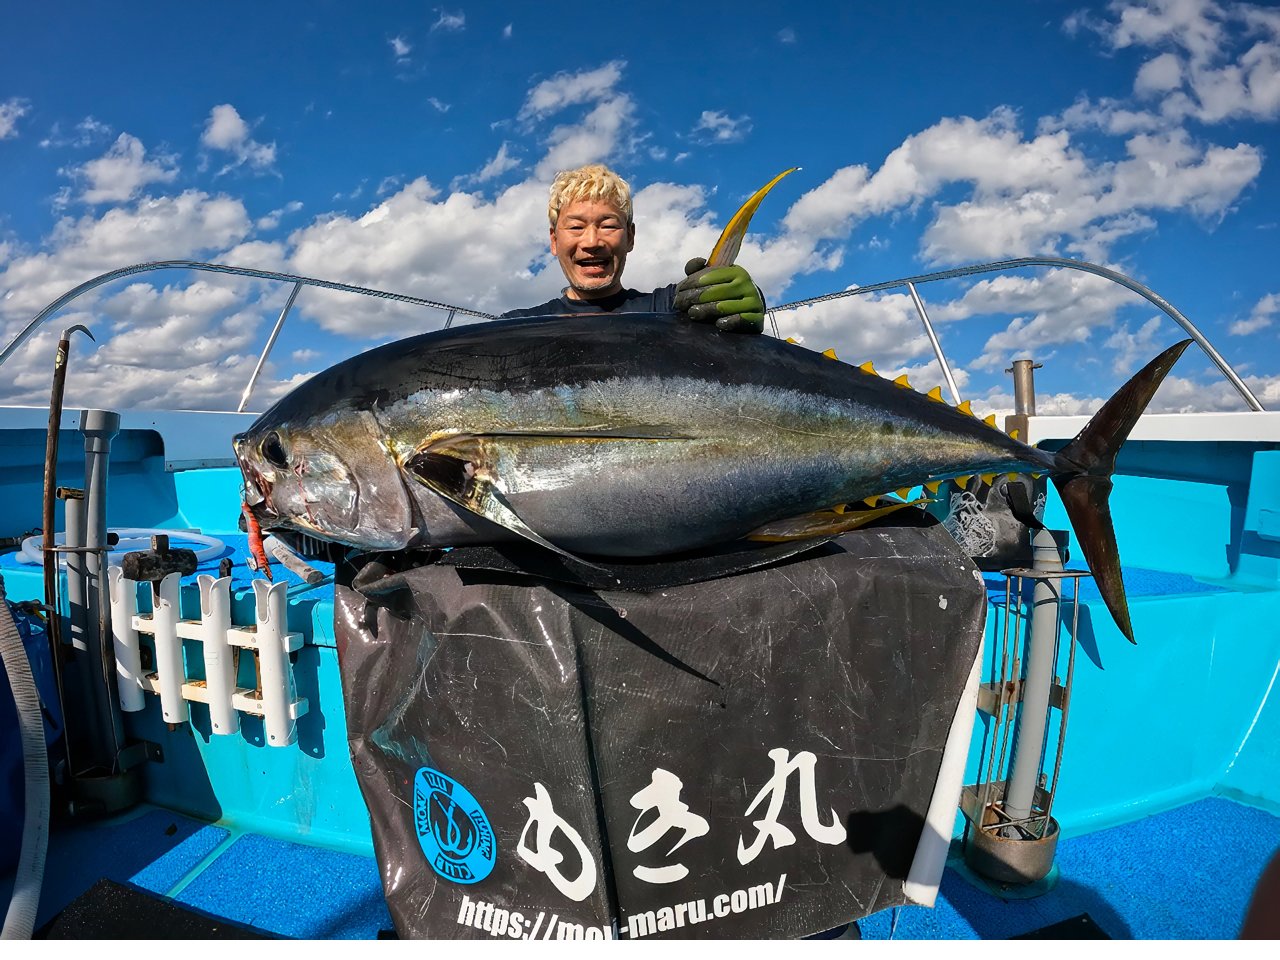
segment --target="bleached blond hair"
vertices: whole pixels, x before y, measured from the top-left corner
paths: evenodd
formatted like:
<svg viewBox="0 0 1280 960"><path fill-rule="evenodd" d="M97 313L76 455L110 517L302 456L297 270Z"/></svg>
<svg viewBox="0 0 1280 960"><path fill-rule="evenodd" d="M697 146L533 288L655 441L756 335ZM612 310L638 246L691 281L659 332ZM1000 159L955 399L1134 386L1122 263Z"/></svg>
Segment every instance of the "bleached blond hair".
<svg viewBox="0 0 1280 960"><path fill-rule="evenodd" d="M630 188L626 181L603 164L591 164L572 170L562 171L557 174L551 187L548 208L548 215L551 228L555 229L562 206L581 200L607 203L623 213L628 224L632 223L632 201Z"/></svg>

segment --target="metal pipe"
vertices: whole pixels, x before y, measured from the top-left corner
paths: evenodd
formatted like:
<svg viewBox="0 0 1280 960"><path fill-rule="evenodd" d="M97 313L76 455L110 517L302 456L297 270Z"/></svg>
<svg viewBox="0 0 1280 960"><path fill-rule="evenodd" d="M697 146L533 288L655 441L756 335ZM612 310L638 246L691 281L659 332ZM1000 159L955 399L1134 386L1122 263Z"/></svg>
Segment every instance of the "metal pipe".
<svg viewBox="0 0 1280 960"><path fill-rule="evenodd" d="M243 393L237 411L243 413L255 385L284 324L289 312L302 288L302 282L297 282L294 286L265 345Z"/></svg>
<svg viewBox="0 0 1280 960"><path fill-rule="evenodd" d="M87 679L93 692L95 756L104 769L115 772L116 761L124 740L123 722L120 707L110 620L110 604L104 557L107 547L107 490L111 441L119 433L120 413L102 410L83 410L79 427L84 437L85 465L85 595L88 630L88 662Z"/></svg>
<svg viewBox="0 0 1280 960"><path fill-rule="evenodd" d="M784 304L770 309L772 313L850 296L858 296L903 286L1036 266L1078 270L1111 280L1142 296L1178 323L1200 346L1242 397L1251 410L1260 411L1265 409L1253 393L1198 329L1170 303L1145 286L1117 272L1095 264L1062 258L1029 257L973 265L872 284ZM111 281L154 270L185 269L302 284L450 311L486 320L496 319L495 315L417 297L301 276L234 266L181 260L143 263L107 272L84 282L61 296L40 311L0 352L0 366L54 313L86 292Z"/></svg>
<svg viewBox="0 0 1280 960"><path fill-rule="evenodd" d="M111 281L146 272L169 269L185 269L276 281L297 283L320 288L353 293L446 311L451 310L481 319L496 319L495 315L417 297L302 276L228 265L181 260L172 260L143 263L107 272L82 283L56 299L38 313L10 342L0 353L0 366L54 313L86 292Z"/></svg>
<svg viewBox="0 0 1280 960"><path fill-rule="evenodd" d="M960 393L933 327L914 283L908 282L907 287L938 361L952 398L953 404L958 405L962 400Z"/></svg>
<svg viewBox="0 0 1280 960"><path fill-rule="evenodd" d="M1022 699L1011 770L1004 798L1004 812L1012 820L1023 820L1031 816L1041 771L1058 633L1060 581L1051 579L1036 579L1033 594L1033 608L1026 650L1026 678L1022 686ZM1033 568L1048 572L1061 572L1063 567L1058 537L1065 538L1065 532L1041 529L1033 534ZM1008 827L1005 835L1013 839L1025 834L1017 827Z"/></svg>
<svg viewBox="0 0 1280 960"><path fill-rule="evenodd" d="M66 592L69 627L69 642L74 651L87 652L89 648L86 591L86 557L82 549L85 545L84 534L85 512L84 491L59 486L57 496L64 501L64 546L69 549L65 554ZM46 555L46 561L59 562L59 555Z"/></svg>
<svg viewBox="0 0 1280 960"><path fill-rule="evenodd" d="M821 296L794 301L780 306L774 309L785 310L851 296L858 296L912 284L917 284L1036 266L1043 266L1076 270L1108 279L1138 294L1161 310L1183 328L1200 346L1242 397L1251 410L1261 411L1265 409L1253 393L1196 327L1179 311L1164 299L1145 286L1118 272L1089 262L1049 257L1028 257L973 265L862 286Z"/></svg>
<svg viewBox="0 0 1280 960"><path fill-rule="evenodd" d="M1013 374L1014 386L1015 415L1026 416L1036 416L1034 377L1033 370L1042 368L1042 366L1029 359L1014 360L1011 369L1004 371Z"/></svg>

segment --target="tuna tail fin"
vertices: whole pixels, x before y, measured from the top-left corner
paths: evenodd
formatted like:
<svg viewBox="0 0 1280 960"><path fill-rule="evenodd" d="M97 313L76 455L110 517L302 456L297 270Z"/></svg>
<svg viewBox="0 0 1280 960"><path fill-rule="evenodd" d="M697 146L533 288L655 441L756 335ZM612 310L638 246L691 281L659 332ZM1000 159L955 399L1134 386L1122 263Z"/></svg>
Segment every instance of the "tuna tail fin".
<svg viewBox="0 0 1280 960"><path fill-rule="evenodd" d="M1093 574L1104 602L1121 631L1131 641L1135 643L1121 573L1119 553L1108 502L1112 486L1111 477L1120 448L1171 368L1192 341L1188 339L1172 346L1152 361L1115 393L1070 443L1057 454L1053 478L1087 563Z"/></svg>

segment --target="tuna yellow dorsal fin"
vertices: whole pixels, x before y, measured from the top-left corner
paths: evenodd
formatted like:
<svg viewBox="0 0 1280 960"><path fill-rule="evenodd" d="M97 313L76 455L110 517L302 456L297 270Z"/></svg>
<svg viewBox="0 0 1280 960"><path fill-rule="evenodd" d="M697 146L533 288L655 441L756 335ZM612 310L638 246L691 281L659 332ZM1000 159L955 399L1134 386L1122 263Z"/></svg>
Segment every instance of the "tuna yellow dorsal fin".
<svg viewBox="0 0 1280 960"><path fill-rule="evenodd" d="M930 399L939 402L944 402L941 393L941 386L939 385L930 390L926 395Z"/></svg>
<svg viewBox="0 0 1280 960"><path fill-rule="evenodd" d="M996 421L994 412L983 419L983 422L989 426L994 427L996 426Z"/></svg>
<svg viewBox="0 0 1280 960"><path fill-rule="evenodd" d="M966 400L957 405L956 409L970 416L976 416L971 409L971 401Z"/></svg>
<svg viewBox="0 0 1280 960"><path fill-rule="evenodd" d="M833 360L837 360L839 358L833 348L829 348L822 353L823 356Z"/></svg>
<svg viewBox="0 0 1280 960"><path fill-rule="evenodd" d="M724 229L707 259L707 267L720 267L732 265L735 261L752 217L767 194L779 181L800 168L794 167L782 172L757 191L738 209Z"/></svg>
<svg viewBox="0 0 1280 960"><path fill-rule="evenodd" d="M875 369L872 361L867 361L859 366L859 369L866 373L879 376Z"/></svg>
<svg viewBox="0 0 1280 960"><path fill-rule="evenodd" d="M898 386L910 389L912 389L907 374L903 374L894 379L893 383Z"/></svg>

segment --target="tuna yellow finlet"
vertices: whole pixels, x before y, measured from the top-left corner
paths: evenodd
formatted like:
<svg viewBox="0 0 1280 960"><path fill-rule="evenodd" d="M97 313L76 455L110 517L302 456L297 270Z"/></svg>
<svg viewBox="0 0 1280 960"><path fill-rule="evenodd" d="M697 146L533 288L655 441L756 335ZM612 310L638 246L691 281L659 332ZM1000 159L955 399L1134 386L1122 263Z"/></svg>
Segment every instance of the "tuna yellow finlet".
<svg viewBox="0 0 1280 960"><path fill-rule="evenodd" d="M833 360L837 360L839 358L833 348L829 348L822 353L823 356Z"/></svg>
<svg viewBox="0 0 1280 960"><path fill-rule="evenodd" d="M957 405L956 409L970 416L976 416L973 412L970 405L972 401L966 400Z"/></svg>
<svg viewBox="0 0 1280 960"><path fill-rule="evenodd" d="M996 426L995 414L993 413L984 418L983 422L992 427Z"/></svg>
<svg viewBox="0 0 1280 960"><path fill-rule="evenodd" d="M924 489L930 493L935 494L938 492L941 485L941 481L936 480L925 482L923 485Z"/></svg>
<svg viewBox="0 0 1280 960"><path fill-rule="evenodd" d="M796 344L799 342L795 338L787 337L785 342L789 344Z"/></svg>
<svg viewBox="0 0 1280 960"><path fill-rule="evenodd" d="M1009 431L1009 435L1011 439L1018 440L1019 438L1019 430L1015 428Z"/></svg>
<svg viewBox="0 0 1280 960"><path fill-rule="evenodd" d="M867 361L859 366L859 369L867 373L879 376L875 369L872 361Z"/></svg>
<svg viewBox="0 0 1280 960"><path fill-rule="evenodd" d="M904 500L908 499L912 488L908 487L907 488L903 488L896 491L896 495L900 498Z"/></svg>
<svg viewBox="0 0 1280 960"><path fill-rule="evenodd" d="M941 393L941 386L939 385L930 390L926 395L930 399L939 402L944 402Z"/></svg>
<svg viewBox="0 0 1280 960"><path fill-rule="evenodd" d="M912 389L910 382L909 382L907 374L905 373L894 379L893 383L898 386L910 389Z"/></svg>
<svg viewBox="0 0 1280 960"><path fill-rule="evenodd" d="M988 474L982 474L980 477L981 481L989 485L993 484L997 475L993 472Z"/></svg>

